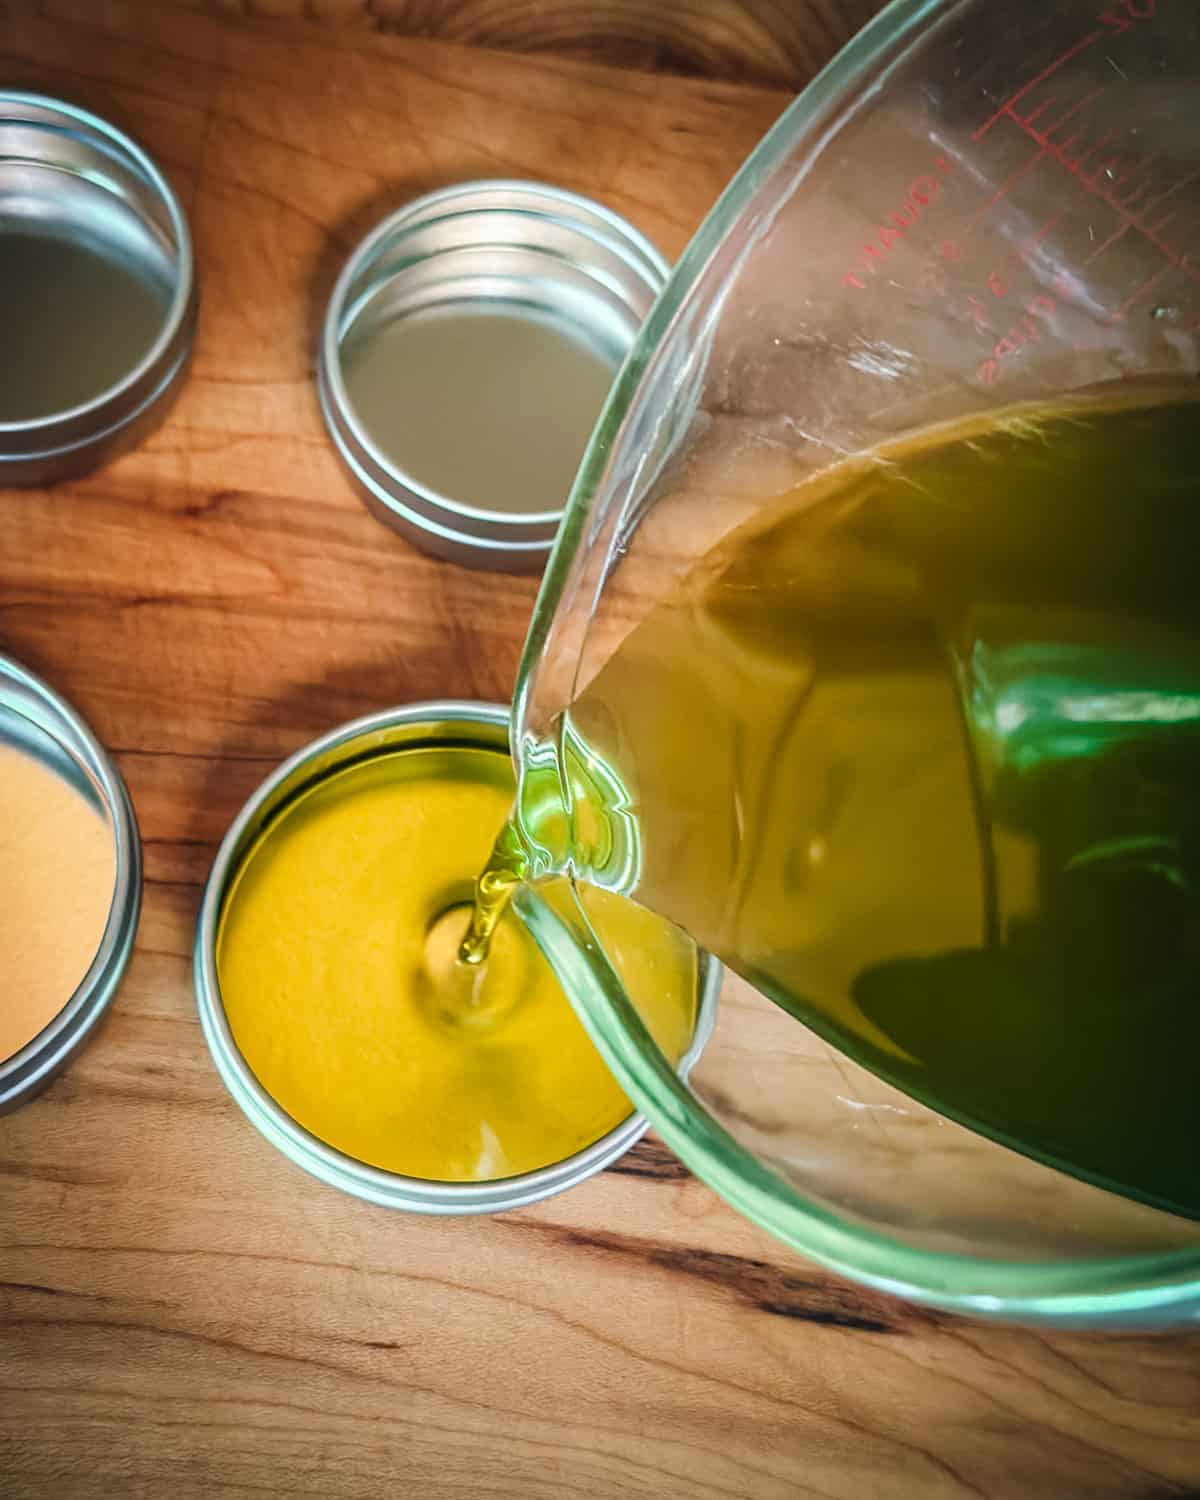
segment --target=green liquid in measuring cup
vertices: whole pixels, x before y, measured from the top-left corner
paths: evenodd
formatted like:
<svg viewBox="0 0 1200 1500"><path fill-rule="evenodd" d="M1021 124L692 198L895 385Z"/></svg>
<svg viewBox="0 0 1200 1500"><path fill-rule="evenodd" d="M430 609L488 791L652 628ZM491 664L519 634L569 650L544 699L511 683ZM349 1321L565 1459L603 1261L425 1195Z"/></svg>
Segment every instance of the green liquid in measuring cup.
<svg viewBox="0 0 1200 1500"><path fill-rule="evenodd" d="M508 842L556 847L584 878L619 887L675 922L830 1042L931 1107L1021 1151L1132 1197L1200 1218L1200 460L1200 406L1169 393L1131 389L1068 408L1022 408L916 435L807 480L700 561L677 596L653 609L576 700L541 753L550 761L568 744L610 773L620 798L573 774L575 840L548 836L546 802L526 805ZM622 822L636 827L636 863L611 858L629 839L602 834Z"/></svg>

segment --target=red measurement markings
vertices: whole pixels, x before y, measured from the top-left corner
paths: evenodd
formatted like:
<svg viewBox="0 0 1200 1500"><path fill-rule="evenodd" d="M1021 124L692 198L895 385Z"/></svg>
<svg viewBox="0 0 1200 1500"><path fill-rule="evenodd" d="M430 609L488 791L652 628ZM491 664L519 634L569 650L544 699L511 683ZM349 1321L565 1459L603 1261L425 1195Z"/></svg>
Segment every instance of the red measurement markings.
<svg viewBox="0 0 1200 1500"><path fill-rule="evenodd" d="M990 356L981 362L976 371L977 377L984 386L994 383L1002 364L1028 345L1038 343L1045 336L1044 321L1058 308L1056 299L1043 292L1026 299L1021 315L1013 320L994 344Z"/></svg>
<svg viewBox="0 0 1200 1500"><path fill-rule="evenodd" d="M1167 262L1194 281L1200 282L1200 270L1190 265L1188 254L1164 237L1163 230L1170 221L1171 215L1151 221L1166 199L1185 182L1179 182L1142 202L1152 182L1149 173L1155 164L1153 156L1126 162L1114 155L1090 165L1090 159L1096 156L1098 142L1076 157L1070 154L1076 138L1058 143L1017 115L1013 119L1041 149L1039 155L1045 154L1058 161L1087 194L1100 200L1117 216L1119 233L1132 230L1162 255ZM1115 233L1102 242L1104 249L1119 236Z"/></svg>
<svg viewBox="0 0 1200 1500"><path fill-rule="evenodd" d="M993 316L995 304L1008 296L1009 284L1006 268L1010 265L1025 266L1046 238L1064 217L1067 209L1060 209L1016 244L987 274L976 286L975 291L964 293L963 306L978 330L989 333L996 331ZM952 239L941 242L937 249L936 258L926 264L920 282L921 289L935 296L946 296L950 290L950 277L944 265L964 262L969 254L961 240ZM1038 311L1048 310L1039 306Z"/></svg>
<svg viewBox="0 0 1200 1500"><path fill-rule="evenodd" d="M1007 197L1014 186L1052 152L1051 139L1073 116L1104 93L1104 86L1098 86L1079 100L1043 132L1036 151L1002 183L987 201L978 209L965 226L964 232L969 233L984 219L993 207ZM1052 95L1024 117L1012 116L1020 123L1031 125L1055 102ZM1067 149L1079 138L1077 133L1062 145ZM976 132L974 139L978 139L981 132Z"/></svg>
<svg viewBox="0 0 1200 1500"><path fill-rule="evenodd" d="M1054 214L1040 225L1033 233L1015 247L1011 258L1022 261L1026 260L1042 243L1049 234L1060 222L1068 211L1064 208Z"/></svg>
<svg viewBox="0 0 1200 1500"><path fill-rule="evenodd" d="M1151 290L1158 282L1171 269L1171 265L1164 265L1150 275L1131 292L1120 305L1109 317L1108 321L1112 323L1123 321L1127 313L1134 303Z"/></svg>
<svg viewBox="0 0 1200 1500"><path fill-rule="evenodd" d="M1144 206L1141 217L1146 220L1151 213L1156 213L1174 194L1191 185L1200 175L1199 167L1157 195ZM1091 251L1082 264L1089 264L1127 233L1133 224L1129 217L1125 217L1115 230ZM1169 210L1163 216L1147 226L1152 235L1160 236L1174 217L1174 210ZM1124 205L1129 208L1129 199Z"/></svg>
<svg viewBox="0 0 1200 1500"><path fill-rule="evenodd" d="M867 284L865 278L873 276L904 236L918 221L926 210L939 196L944 178L951 172L953 163L940 155L933 163L934 171L917 176L909 185L907 191L896 207L876 228L874 239L860 247L855 267L844 274L842 284L863 291Z"/></svg>
<svg viewBox="0 0 1200 1500"><path fill-rule="evenodd" d="M1003 118L1017 119L1016 106L1033 90L1079 54L1095 43L1103 34L1099 29L1083 37L1008 98L1002 106L973 133L972 140L979 141Z"/></svg>
<svg viewBox="0 0 1200 1500"><path fill-rule="evenodd" d="M979 141L1001 119L1007 117L1019 121L1015 107L1035 89L1077 56L1101 39L1108 40L1128 30L1136 23L1152 19L1156 11L1156 0L1117 0L1099 15L1096 28L1083 36L1044 68L1007 99L1003 105L973 133L973 139ZM1042 109L1044 105L1034 111L1034 117Z"/></svg>
<svg viewBox="0 0 1200 1500"><path fill-rule="evenodd" d="M1009 195L1014 186L1032 170L1044 157L1046 153L1044 149L1039 149L1028 158L1025 163L1010 174L986 202L980 206L963 227L962 234L969 235L996 205Z"/></svg>
<svg viewBox="0 0 1200 1500"><path fill-rule="evenodd" d="M1148 157L1124 161L1117 154L1102 155L1119 133L1111 128L1082 150L1077 150L1087 133L1080 129L1063 138L1059 134L1066 122L1104 94L1104 86L1093 89L1050 124L1042 126L1042 117L1055 103L1053 95L1023 113L1017 108L1025 98L1066 64L1100 39L1107 40L1155 17L1157 0L1117 0L1098 16L1098 25L1012 94L999 109L972 133L977 142L1002 119L1008 119L1034 143L1038 150L1005 181L964 227L969 233L1026 173L1047 157L1059 163L1088 195L1100 200L1119 217L1118 227L1087 255L1086 265L1131 229L1162 255L1168 264L1200 283L1200 270L1191 264L1188 254L1163 235L1173 213L1154 218L1171 194L1194 179L1196 173L1148 199L1154 158ZM1160 277L1157 271L1123 306L1127 306Z"/></svg>
<svg viewBox="0 0 1200 1500"><path fill-rule="evenodd" d="M1021 314L1010 322L994 345L990 355L976 369L977 378L985 385L993 384L1006 360L1050 334L1043 324L1057 309L1061 299L1071 293L1072 275L1063 269L1054 279L1053 296L1041 292L1023 301ZM1197 280L1185 257L1168 258L1140 282L1106 321L1113 323L1123 321L1132 306L1151 291L1173 269L1181 269ZM1023 261L1067 212L1063 210L1044 223L1035 234L1024 241L1008 259ZM988 277L987 287L998 301L1007 298L1008 287L1000 273L994 270ZM1089 254L1088 261L1096 257L1131 227L1139 227L1128 219ZM982 305L978 297L970 296L966 301L977 327L990 331L992 325L981 315ZM1156 196L1147 207L1156 209L1173 193L1200 174L1198 170ZM1200 324L1198 317L1186 327Z"/></svg>

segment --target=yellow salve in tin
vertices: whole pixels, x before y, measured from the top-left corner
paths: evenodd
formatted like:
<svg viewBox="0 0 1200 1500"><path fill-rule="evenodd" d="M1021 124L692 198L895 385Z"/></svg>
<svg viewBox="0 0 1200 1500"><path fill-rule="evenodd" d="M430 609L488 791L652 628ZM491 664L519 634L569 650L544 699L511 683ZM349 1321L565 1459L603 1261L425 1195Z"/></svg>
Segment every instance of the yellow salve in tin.
<svg viewBox="0 0 1200 1500"><path fill-rule="evenodd" d="M597 1141L631 1113L631 1106L595 1050L533 940L514 916L504 919L484 972L463 971L454 958L469 915L472 884L512 803L513 779L507 755L478 747L433 746L393 752L344 768L313 786L275 818L242 861L223 906L216 944L220 995L236 1045L262 1086L293 1119L327 1144L368 1165L412 1177L457 1183L493 1180L549 1166ZM676 1062L688 1048L695 1024L696 953L688 938L621 897L589 890L585 898L620 966L626 986L665 1055Z"/></svg>

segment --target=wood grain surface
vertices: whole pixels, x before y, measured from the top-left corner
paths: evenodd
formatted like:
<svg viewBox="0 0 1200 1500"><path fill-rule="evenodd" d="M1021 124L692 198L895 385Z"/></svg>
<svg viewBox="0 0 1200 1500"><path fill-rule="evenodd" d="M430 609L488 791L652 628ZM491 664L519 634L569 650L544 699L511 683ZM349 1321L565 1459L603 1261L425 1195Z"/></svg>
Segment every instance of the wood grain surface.
<svg viewBox="0 0 1200 1500"><path fill-rule="evenodd" d="M315 327L334 272L358 235L389 206L436 184L485 173L542 177L605 199L675 255L737 163L786 101L780 93L293 23L236 23L150 3L0 3L0 78L69 94L130 126L167 166L192 215L204 295L194 374L168 425L141 450L91 478L50 491L0 492L0 646L47 676L84 710L127 776L146 840L146 901L136 956L102 1033L45 1096L0 1122L0 1496L12 1497L270 1496L748 1500L1052 1500L1117 1496L1148 1500L1200 1493L1200 1338L1068 1336L972 1325L857 1291L793 1256L734 1214L655 1142L566 1196L497 1219L438 1222L378 1210L308 1180L245 1123L208 1062L189 980L192 925L215 845L245 797L279 758L344 718L399 702L437 696L507 698L533 593L531 582L481 576L424 559L366 515L325 442L312 383Z"/></svg>
<svg viewBox="0 0 1200 1500"><path fill-rule="evenodd" d="M547 54L642 69L756 83L764 86L798 89L886 2L882 0L172 0L174 4L236 18L288 18L528 53Z"/></svg>

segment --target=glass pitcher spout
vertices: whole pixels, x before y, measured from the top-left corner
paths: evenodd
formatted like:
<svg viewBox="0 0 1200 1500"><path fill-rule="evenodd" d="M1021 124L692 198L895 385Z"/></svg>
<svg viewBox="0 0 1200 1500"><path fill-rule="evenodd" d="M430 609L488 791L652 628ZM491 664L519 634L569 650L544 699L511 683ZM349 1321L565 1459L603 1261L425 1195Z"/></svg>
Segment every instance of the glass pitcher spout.
<svg viewBox="0 0 1200 1500"><path fill-rule="evenodd" d="M638 822L617 773L587 745L563 715L542 741L526 743L518 765L518 789L512 816L498 836L488 865L477 880L474 911L459 954L463 962L476 965L484 960L492 934L518 886L553 877L576 879L616 893L627 893L637 888L640 865Z"/></svg>

